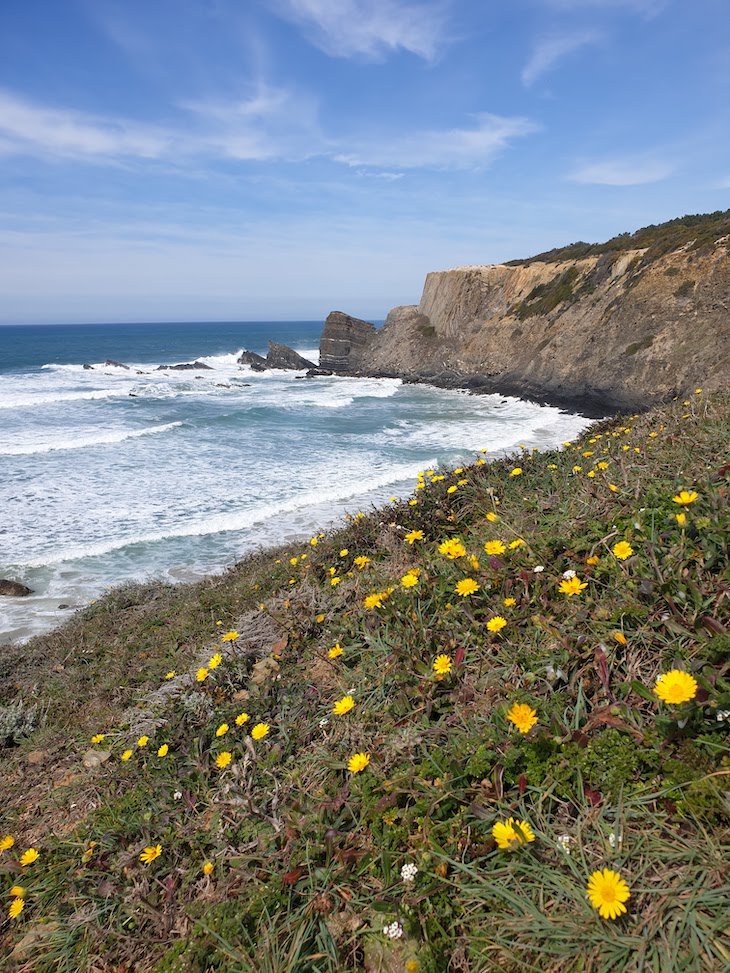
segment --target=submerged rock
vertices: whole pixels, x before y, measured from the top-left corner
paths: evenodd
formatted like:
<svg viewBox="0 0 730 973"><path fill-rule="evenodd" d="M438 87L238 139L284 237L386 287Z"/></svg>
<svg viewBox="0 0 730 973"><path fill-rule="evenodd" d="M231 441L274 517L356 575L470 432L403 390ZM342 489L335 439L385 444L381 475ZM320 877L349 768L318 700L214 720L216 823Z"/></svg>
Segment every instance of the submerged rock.
<svg viewBox="0 0 730 973"><path fill-rule="evenodd" d="M0 595L11 597L23 597L31 594L34 590L16 581L5 579L0 579Z"/></svg>
<svg viewBox="0 0 730 973"><path fill-rule="evenodd" d="M180 371L197 370L214 370L212 367L197 360L191 363L181 363L173 365L161 365L155 370L176 370Z"/></svg>
<svg viewBox="0 0 730 973"><path fill-rule="evenodd" d="M124 369L129 371L129 366L123 363L108 359L103 363L107 367L115 367Z"/></svg>

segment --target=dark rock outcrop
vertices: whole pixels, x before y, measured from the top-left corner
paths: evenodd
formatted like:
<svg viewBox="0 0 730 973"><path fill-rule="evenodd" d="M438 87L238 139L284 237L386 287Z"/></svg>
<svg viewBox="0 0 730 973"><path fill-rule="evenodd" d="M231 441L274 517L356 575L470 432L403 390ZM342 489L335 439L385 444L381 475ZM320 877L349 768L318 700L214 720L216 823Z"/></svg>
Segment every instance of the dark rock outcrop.
<svg viewBox="0 0 730 973"><path fill-rule="evenodd" d="M306 370L318 367L314 363L300 355L297 352L285 345L269 341L269 350L266 358L266 362L269 368L295 370Z"/></svg>
<svg viewBox="0 0 730 973"><path fill-rule="evenodd" d="M88 363L84 363L82 367L83 367L84 370L93 370L93 366L92 365Z"/></svg>
<svg viewBox="0 0 730 973"><path fill-rule="evenodd" d="M155 370L174 370L178 371L203 370L215 370L210 366L197 360L192 363L183 363L172 365L161 365Z"/></svg>
<svg viewBox="0 0 730 973"><path fill-rule="evenodd" d="M6 579L0 579L0 596L17 597L23 597L31 594L33 590L26 586L18 582Z"/></svg>
<svg viewBox="0 0 730 973"><path fill-rule="evenodd" d="M320 341L320 367L328 369L335 373L351 373L359 371L363 364L365 351L370 345L378 331L372 323L351 316L343 312L333 311L327 317Z"/></svg>
<svg viewBox="0 0 730 973"><path fill-rule="evenodd" d="M254 371L264 371L269 367L266 358L254 352L245 350L242 353L238 360L238 365L248 365Z"/></svg>
<svg viewBox="0 0 730 973"><path fill-rule="evenodd" d="M108 359L103 363L107 367L115 367L124 369L129 371L129 366L123 363Z"/></svg>
<svg viewBox="0 0 730 973"><path fill-rule="evenodd" d="M334 374L331 370L324 368L316 367L308 370L305 377L307 378L326 377L332 376Z"/></svg>

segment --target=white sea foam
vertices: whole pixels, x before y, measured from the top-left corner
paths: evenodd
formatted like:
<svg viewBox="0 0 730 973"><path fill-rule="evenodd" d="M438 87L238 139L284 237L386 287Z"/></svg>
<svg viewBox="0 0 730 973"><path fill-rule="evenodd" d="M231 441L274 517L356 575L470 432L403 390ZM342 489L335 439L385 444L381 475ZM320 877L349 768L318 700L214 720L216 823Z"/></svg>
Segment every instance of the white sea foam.
<svg viewBox="0 0 730 973"><path fill-rule="evenodd" d="M129 394L116 389L96 389L88 391L51 392L27 395L19 394L5 394L0 397L0 409L15 409L40 407L68 402L101 400L116 397L122 394Z"/></svg>
<svg viewBox="0 0 730 973"><path fill-rule="evenodd" d="M112 433L98 434L93 433L85 435L80 431L71 432L67 430L63 432L62 436L50 441L32 443L27 441L24 445L14 446L0 446L0 455L13 456L24 456L47 453L55 451L84 449L116 444L133 439L160 434L183 425L180 421L134 430L121 430Z"/></svg>

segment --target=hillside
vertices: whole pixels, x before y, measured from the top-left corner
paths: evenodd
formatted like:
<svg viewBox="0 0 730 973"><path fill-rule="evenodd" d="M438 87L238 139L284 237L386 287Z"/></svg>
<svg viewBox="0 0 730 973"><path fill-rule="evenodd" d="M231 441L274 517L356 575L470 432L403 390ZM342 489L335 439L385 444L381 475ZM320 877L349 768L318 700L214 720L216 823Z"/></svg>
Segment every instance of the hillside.
<svg viewBox="0 0 730 973"><path fill-rule="evenodd" d="M729 720L728 539L730 396L697 390L641 416L605 421L559 451L521 453L492 463L481 453L464 469L423 471L409 500L351 517L342 529L292 547L250 557L223 576L192 586L139 585L114 591L55 632L0 651L1 803L0 872L5 899L0 929L1 968L28 973L242 971L262 973L395 973L719 971L728 969Z"/></svg>

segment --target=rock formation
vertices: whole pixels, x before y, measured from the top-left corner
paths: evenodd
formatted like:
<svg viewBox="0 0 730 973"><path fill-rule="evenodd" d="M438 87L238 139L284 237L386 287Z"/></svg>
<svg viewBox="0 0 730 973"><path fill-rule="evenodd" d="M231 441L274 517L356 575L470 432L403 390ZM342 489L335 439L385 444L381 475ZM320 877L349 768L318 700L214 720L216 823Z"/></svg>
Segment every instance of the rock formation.
<svg viewBox="0 0 730 973"><path fill-rule="evenodd" d="M6 579L0 579L0 596L17 597L23 597L31 594L33 590L26 586L18 582Z"/></svg>
<svg viewBox="0 0 730 973"><path fill-rule="evenodd" d="M314 363L300 355L297 352L285 345L269 341L269 348L266 359L267 364L269 368L280 369L284 369L305 370L318 367Z"/></svg>
<svg viewBox="0 0 730 973"><path fill-rule="evenodd" d="M195 362L189 363L183 363L171 365L159 365L156 370L175 370L179 371L200 370L213 370L211 366L196 360Z"/></svg>
<svg viewBox="0 0 730 973"><path fill-rule="evenodd" d="M361 366L364 352L376 335L376 329L373 324L338 311L333 311L328 315L320 342L320 367L333 371L357 371Z"/></svg>
<svg viewBox="0 0 730 973"><path fill-rule="evenodd" d="M252 370L257 371L264 371L269 367L266 358L254 352L250 351L244 350L236 362L241 365L249 365Z"/></svg>

